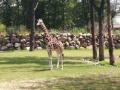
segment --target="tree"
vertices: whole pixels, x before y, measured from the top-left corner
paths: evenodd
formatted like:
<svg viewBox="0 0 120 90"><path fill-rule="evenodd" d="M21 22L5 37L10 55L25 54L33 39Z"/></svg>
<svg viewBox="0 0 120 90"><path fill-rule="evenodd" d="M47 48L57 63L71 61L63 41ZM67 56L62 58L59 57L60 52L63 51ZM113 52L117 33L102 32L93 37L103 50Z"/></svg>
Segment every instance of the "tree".
<svg viewBox="0 0 120 90"><path fill-rule="evenodd" d="M84 19L85 17L84 21L85 19L85 23L87 31L87 32L91 32L89 30L89 24L90 16L88 10L90 9L87 9L91 7L90 6L89 0L82 0L83 11Z"/></svg>
<svg viewBox="0 0 120 90"><path fill-rule="evenodd" d="M31 28L30 41L30 51L33 51L34 49L34 45L35 39L34 41L35 28L35 11L37 7L38 3L37 4L37 0L31 0Z"/></svg>
<svg viewBox="0 0 120 90"><path fill-rule="evenodd" d="M11 0L6 0L6 1L3 7L2 6L3 10L2 15L3 20L2 18L2 23L4 23L7 27L11 26L11 21L12 11L10 5L11 7Z"/></svg>
<svg viewBox="0 0 120 90"><path fill-rule="evenodd" d="M72 19L74 23L74 27L86 28L87 30L85 31L89 31L88 24L89 26L90 16L90 5L89 0L82 0L82 2L79 2L75 5L72 13L73 15Z"/></svg>
<svg viewBox="0 0 120 90"><path fill-rule="evenodd" d="M25 25L29 30L31 27L31 22L30 24L31 20L30 22L31 14L30 16L31 12L31 0L21 0L21 4L22 8L21 10L22 14L21 18L22 16L21 22L22 20L22 25ZM27 18L26 19L26 17L27 17Z"/></svg>
<svg viewBox="0 0 120 90"><path fill-rule="evenodd" d="M94 13L93 0L90 0L91 8L91 14L90 12L91 16L91 29L92 37L92 41L93 53L93 59L97 59L97 55L96 44L95 32L94 19Z"/></svg>
<svg viewBox="0 0 120 90"><path fill-rule="evenodd" d="M94 0L93 1L94 3L93 4L95 8L95 10L96 10L98 14L99 26L99 61L103 61L104 59L104 49L103 36L103 17L104 13L103 15L104 9L105 0L102 0L99 7L96 5Z"/></svg>
<svg viewBox="0 0 120 90"><path fill-rule="evenodd" d="M8 27L13 26L18 26L22 24L22 16L21 18L22 15L20 5L21 7L21 2L17 0L5 0L4 2L0 7L0 21Z"/></svg>
<svg viewBox="0 0 120 90"><path fill-rule="evenodd" d="M110 0L107 0L107 4L108 8L107 7L108 11L107 9L108 21L108 28L109 42L109 53L110 61L110 65L114 65L115 61L114 60L113 47L113 42L112 35L111 31L112 33L111 29L112 31L111 18L111 11L110 4Z"/></svg>
<svg viewBox="0 0 120 90"><path fill-rule="evenodd" d="M37 9L36 12L36 18L40 18L40 17L44 19L44 23L45 21L47 28L48 26L48 29L52 28L57 29L62 29L62 30L67 27L72 27L74 26L73 19L73 12L74 14L73 10L76 4L77 3L73 0L39 0L39 4Z"/></svg>

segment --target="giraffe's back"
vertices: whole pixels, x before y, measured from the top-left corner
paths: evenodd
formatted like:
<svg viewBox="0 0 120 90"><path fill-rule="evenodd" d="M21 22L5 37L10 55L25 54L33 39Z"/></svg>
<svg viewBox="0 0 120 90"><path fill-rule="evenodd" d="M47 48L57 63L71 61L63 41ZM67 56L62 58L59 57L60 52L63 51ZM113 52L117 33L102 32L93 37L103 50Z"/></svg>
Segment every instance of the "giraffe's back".
<svg viewBox="0 0 120 90"><path fill-rule="evenodd" d="M63 46L62 42L56 39L52 39L54 40L48 42L46 46L48 46L45 48L55 50L59 48L62 48L63 50Z"/></svg>

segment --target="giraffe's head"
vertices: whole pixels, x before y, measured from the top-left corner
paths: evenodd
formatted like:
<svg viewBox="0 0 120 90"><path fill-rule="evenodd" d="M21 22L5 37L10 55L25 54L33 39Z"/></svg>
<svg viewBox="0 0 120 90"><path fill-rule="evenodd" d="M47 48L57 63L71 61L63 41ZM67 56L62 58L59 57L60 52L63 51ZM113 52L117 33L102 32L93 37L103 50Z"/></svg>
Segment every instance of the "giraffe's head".
<svg viewBox="0 0 120 90"><path fill-rule="evenodd" d="M43 21L42 19L39 19L37 23L37 27L39 25L42 25Z"/></svg>

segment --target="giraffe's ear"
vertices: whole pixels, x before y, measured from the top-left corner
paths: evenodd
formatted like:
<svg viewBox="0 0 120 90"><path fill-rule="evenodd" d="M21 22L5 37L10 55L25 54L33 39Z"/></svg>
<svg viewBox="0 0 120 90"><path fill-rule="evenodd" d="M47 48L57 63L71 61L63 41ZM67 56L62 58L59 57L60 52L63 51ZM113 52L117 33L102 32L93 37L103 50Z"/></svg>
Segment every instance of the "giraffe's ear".
<svg viewBox="0 0 120 90"><path fill-rule="evenodd" d="M42 18L38 19L41 20L42 20Z"/></svg>

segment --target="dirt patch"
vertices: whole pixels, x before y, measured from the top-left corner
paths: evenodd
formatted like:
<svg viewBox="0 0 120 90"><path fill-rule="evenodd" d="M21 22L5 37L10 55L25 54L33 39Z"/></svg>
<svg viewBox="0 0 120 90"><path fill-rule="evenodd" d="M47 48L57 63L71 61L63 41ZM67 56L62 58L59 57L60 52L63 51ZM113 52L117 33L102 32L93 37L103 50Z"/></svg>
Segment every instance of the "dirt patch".
<svg viewBox="0 0 120 90"><path fill-rule="evenodd" d="M46 90L51 86L53 86L56 81L57 83L57 79L53 78L49 79L43 79L29 80L23 80L17 81L5 82L1 82L0 85L0 90Z"/></svg>

